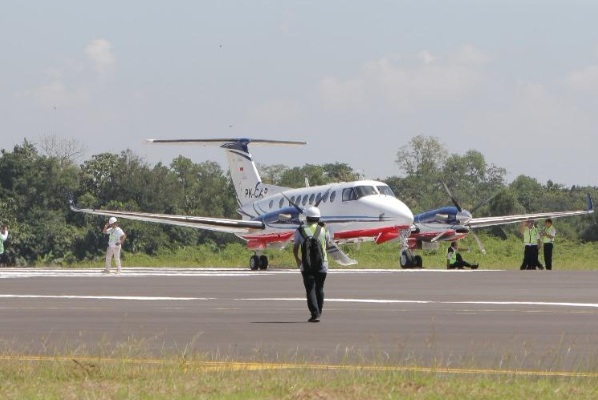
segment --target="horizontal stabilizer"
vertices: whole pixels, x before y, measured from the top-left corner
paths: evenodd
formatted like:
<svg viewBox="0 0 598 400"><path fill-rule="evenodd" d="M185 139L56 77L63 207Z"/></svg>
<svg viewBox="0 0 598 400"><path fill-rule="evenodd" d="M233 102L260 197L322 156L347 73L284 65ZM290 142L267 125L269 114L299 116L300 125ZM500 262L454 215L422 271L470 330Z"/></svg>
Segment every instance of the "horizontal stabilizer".
<svg viewBox="0 0 598 400"><path fill-rule="evenodd" d="M250 143L253 145L306 145L308 142L300 141L292 141L278 140L260 139L238 138L215 138L213 139L146 139L146 143L165 144L183 144L202 145L206 146L213 145L222 146L233 143L241 143L245 145Z"/></svg>

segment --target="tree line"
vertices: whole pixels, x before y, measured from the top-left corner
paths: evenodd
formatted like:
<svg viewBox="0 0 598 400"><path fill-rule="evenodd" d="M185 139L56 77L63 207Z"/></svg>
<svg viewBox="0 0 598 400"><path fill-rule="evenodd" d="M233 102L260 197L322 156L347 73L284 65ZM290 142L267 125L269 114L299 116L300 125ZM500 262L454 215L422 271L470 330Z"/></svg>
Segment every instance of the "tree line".
<svg viewBox="0 0 598 400"><path fill-rule="evenodd" d="M237 218L235 194L229 174L213 161L196 162L179 155L168 166L161 163L151 165L127 148L119 154L107 153L97 154L79 164L74 160L79 151L73 151L73 142L54 138L41 146L26 140L9 151L2 148L0 156L0 223L8 225L10 235L5 249L10 265L75 264L80 261L97 259L103 256L107 239L100 231L104 218L71 212L66 198L72 197L79 207ZM532 177L521 175L508 184L505 180L507 170L487 163L480 152L471 149L462 155L449 153L441 142L435 137L417 136L397 151L397 176L375 178L387 183L398 197L416 213L448 204L450 200L441 183L445 182L465 209L476 209L474 216L503 215L517 213L581 209L585 207L585 193L596 194L596 187L568 187L549 181L543 184ZM152 255L166 249L170 250L207 243L219 246L241 241L233 235L158 224L126 221L127 240L123 249L127 252L141 252ZM359 179L359 174L346 164L337 162L323 165L306 164L300 167L290 167L283 165L257 165L264 182L291 187L303 187L306 178L314 185ZM575 241L598 241L597 216L580 218L576 217L559 220L559 235ZM516 227L509 226L502 228L486 229L486 235L514 234Z"/></svg>

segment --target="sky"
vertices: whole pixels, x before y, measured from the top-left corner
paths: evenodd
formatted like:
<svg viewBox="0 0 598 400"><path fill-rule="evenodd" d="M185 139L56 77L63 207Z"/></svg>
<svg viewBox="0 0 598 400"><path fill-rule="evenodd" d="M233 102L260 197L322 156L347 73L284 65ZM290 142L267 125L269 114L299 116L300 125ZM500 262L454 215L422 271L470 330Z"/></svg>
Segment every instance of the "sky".
<svg viewBox="0 0 598 400"><path fill-rule="evenodd" d="M3 1L0 16L0 148L10 151L25 140L36 143L49 136L78 141L86 150L80 162L100 153L130 150L151 164L168 164L180 154L196 162L216 161L226 168L224 152L219 148L148 145L144 139L211 138L235 137L307 141L307 147L250 147L256 163L267 165L283 164L292 167L308 164L345 163L369 179L403 175L396 161L398 151L418 135L437 138L451 154L463 155L470 150L480 151L488 164L507 169L507 183L522 175L567 186L580 185L597 186L598 144L598 2L576 0L426 1L377 0L363 1L345 0L125 1Z"/></svg>

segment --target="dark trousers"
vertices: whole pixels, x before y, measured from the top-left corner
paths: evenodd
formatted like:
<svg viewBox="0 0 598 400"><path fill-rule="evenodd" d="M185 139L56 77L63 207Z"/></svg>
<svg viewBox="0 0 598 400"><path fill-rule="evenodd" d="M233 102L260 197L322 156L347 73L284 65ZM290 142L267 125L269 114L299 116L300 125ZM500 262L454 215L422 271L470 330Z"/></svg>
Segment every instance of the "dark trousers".
<svg viewBox="0 0 598 400"><path fill-rule="evenodd" d="M552 259L553 247L553 243L544 243L543 246L543 251L544 257L545 267L548 271L552 269Z"/></svg>
<svg viewBox="0 0 598 400"><path fill-rule="evenodd" d="M522 264L520 268L522 270L531 270L535 269L541 265L538 258L538 245L526 245L524 251L524 258Z"/></svg>
<svg viewBox="0 0 598 400"><path fill-rule="evenodd" d="M456 262L452 264L449 265L448 269L461 269L464 267L469 267L473 266L469 263L463 260L463 259L460 253L457 253L456 256Z"/></svg>
<svg viewBox="0 0 598 400"><path fill-rule="evenodd" d="M313 317L318 317L322 314L324 301L324 283L326 279L327 273L323 272L318 272L314 274L302 272L304 286L306 291L307 305L310 312Z"/></svg>

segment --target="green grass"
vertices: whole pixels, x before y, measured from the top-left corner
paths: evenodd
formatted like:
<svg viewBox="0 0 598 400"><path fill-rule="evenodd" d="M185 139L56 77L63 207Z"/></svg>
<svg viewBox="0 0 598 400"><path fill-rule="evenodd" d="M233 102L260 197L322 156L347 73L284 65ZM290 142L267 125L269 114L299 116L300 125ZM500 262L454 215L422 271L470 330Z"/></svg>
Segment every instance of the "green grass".
<svg viewBox="0 0 598 400"><path fill-rule="evenodd" d="M164 250L153 256L142 253L130 253L123 251L123 266L172 267L227 267L248 268L249 258L253 253L240 243L232 243L222 248L207 244L194 247L185 247L176 251ZM523 257L523 245L518 237L511 237L505 240L487 236L480 237L488 253L482 254L472 237L460 241L461 252L465 260L480 263L480 269L497 269L518 270ZM555 243L553 259L553 270L593 270L598 268L598 246L594 243L575 243L561 240ZM349 256L357 260L358 264L350 268L400 268L399 259L399 244L395 242L378 245L370 242L357 245L346 245L340 246ZM445 255L449 242L440 242L438 251L417 250L416 253L423 256L424 267L429 269L445 268ZM284 250L266 250L271 268L295 268L290 243ZM71 267L102 267L104 260L100 257L93 261L76 263ZM331 261L331 268L342 268L338 265ZM542 251L540 257L542 262Z"/></svg>
<svg viewBox="0 0 598 400"><path fill-rule="evenodd" d="M559 376L525 375L518 372L462 374L431 370L423 371L416 368L384 366L369 368L346 365L336 366L264 364L262 369L258 364L217 363L184 357L153 360L91 357L78 354L66 357L26 358L5 357L0 365L0 398L5 399L342 399L473 399L593 399L598 397L598 374L587 376Z"/></svg>

